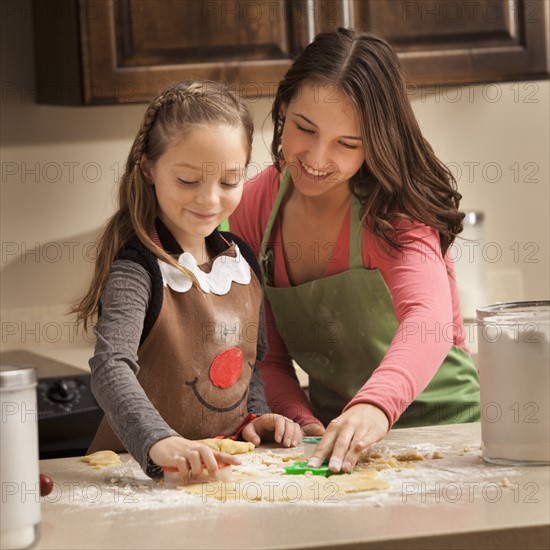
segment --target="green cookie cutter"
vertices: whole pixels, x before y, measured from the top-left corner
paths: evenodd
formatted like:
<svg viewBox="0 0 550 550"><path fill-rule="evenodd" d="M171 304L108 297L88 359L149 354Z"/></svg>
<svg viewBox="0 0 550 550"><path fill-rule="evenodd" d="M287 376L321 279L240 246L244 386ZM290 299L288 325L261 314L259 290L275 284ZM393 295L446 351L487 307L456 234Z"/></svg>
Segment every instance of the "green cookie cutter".
<svg viewBox="0 0 550 550"><path fill-rule="evenodd" d="M340 475L346 472L341 471L337 472L332 472L329 468L328 464L323 464L319 467L316 468L307 466L307 462L303 461L299 461L292 464L292 465L285 467L286 474L291 475L302 475L310 471L313 475L328 477L334 475Z"/></svg>

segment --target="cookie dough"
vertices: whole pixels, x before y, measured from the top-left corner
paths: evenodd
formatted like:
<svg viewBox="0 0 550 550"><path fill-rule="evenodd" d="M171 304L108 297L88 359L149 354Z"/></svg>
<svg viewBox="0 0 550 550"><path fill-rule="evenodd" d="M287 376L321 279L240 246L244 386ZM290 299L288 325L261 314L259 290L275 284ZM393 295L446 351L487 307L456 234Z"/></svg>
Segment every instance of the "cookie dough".
<svg viewBox="0 0 550 550"><path fill-rule="evenodd" d="M120 458L118 454L110 450L104 450L102 451L98 451L89 455L87 455L81 458L80 461L88 463L96 469L100 469L106 466L117 464L121 464Z"/></svg>
<svg viewBox="0 0 550 550"><path fill-rule="evenodd" d="M282 467L278 471L273 468L261 468L253 473L239 470L239 467L234 467L232 480L228 482L205 483L200 486L180 486L178 489L194 495L200 495L203 501L214 500L225 502L239 503L260 501L267 502L285 502L294 503L300 501L331 503L337 503L347 496L351 497L353 493L384 490L389 488L389 484L384 480L377 478L378 473L375 469L363 466L356 468L353 473L329 477L300 475L285 475ZM281 466L286 463L281 460ZM260 457L257 464L261 464Z"/></svg>
<svg viewBox="0 0 550 550"><path fill-rule="evenodd" d="M375 464L359 463L351 474L334 475L329 477L305 475L286 475L284 469L288 464L290 459L298 458L303 460L303 456L289 450L279 453L270 451L253 453L243 459L243 464L233 467L233 476L230 482L214 482L191 486L180 486L178 489L194 495L199 495L204 500L239 503L260 501L267 502L285 502L294 503L300 501L320 503L337 503L344 499L353 498L354 493L385 490L390 487L388 482L380 478ZM394 459L394 464L403 467L403 464Z"/></svg>
<svg viewBox="0 0 550 550"><path fill-rule="evenodd" d="M238 503L259 501L270 502L287 502L292 503L300 501L334 503L353 498L358 493L384 491L392 488L388 480L393 478L393 473L385 480L380 471L390 469L398 472L404 469L414 469L420 463L428 458L443 458L442 454L436 451L432 456L423 456L415 449L406 449L402 452L393 454L384 452L368 451L361 455L356 466L350 474L335 475L328 477L307 475L285 475L285 467L290 460L303 460L303 455L289 449L282 452L265 451L251 454L243 459L243 465L233 466L233 476L230 482L213 482L191 487L185 486L177 488L188 493L201 496L203 501L213 500ZM212 445L218 450L221 440L205 440L204 443Z"/></svg>
<svg viewBox="0 0 550 550"><path fill-rule="evenodd" d="M365 464L378 471L391 468L393 469L410 468L415 468L413 462L419 460L423 460L423 457L419 458L416 454L406 452L398 456L390 455L385 456L378 453L367 454L361 455L357 464Z"/></svg>
<svg viewBox="0 0 550 550"><path fill-rule="evenodd" d="M397 460L409 462L410 461L420 461L424 460L424 457L417 452L417 451L413 449L414 450L409 450L396 456Z"/></svg>
<svg viewBox="0 0 550 550"><path fill-rule="evenodd" d="M240 441L236 441L229 439L217 439L213 438L209 439L198 440L197 443L201 443L215 450L228 454L233 455L247 453L252 451L255 449L255 445L249 442Z"/></svg>

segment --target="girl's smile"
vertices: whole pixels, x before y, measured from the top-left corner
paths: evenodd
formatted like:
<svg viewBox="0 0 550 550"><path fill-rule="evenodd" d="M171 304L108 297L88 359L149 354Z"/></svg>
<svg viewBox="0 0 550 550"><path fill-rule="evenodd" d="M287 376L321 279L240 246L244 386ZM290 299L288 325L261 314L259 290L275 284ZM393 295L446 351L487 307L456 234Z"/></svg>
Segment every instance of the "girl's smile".
<svg viewBox="0 0 550 550"><path fill-rule="evenodd" d="M186 210L192 215L197 217L198 219L207 220L211 219L217 216L217 214L215 213L204 213L195 212L191 210Z"/></svg>

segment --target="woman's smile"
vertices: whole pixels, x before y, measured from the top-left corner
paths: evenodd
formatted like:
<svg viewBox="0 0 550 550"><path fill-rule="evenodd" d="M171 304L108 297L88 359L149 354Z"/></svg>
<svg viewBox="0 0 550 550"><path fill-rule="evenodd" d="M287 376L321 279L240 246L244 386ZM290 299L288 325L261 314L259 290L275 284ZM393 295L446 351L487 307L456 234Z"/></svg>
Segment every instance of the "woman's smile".
<svg viewBox="0 0 550 550"><path fill-rule="evenodd" d="M360 168L364 160L364 155L359 120L355 107L345 95L333 86L325 86L304 84L296 98L285 108L285 121L281 140L284 159L290 168L295 189L300 193L309 197L324 195L336 187L343 185L347 187L347 182Z"/></svg>
<svg viewBox="0 0 550 550"><path fill-rule="evenodd" d="M312 167L300 160L300 167L302 171L305 175L313 178L317 181L320 181L333 173L333 172L316 169Z"/></svg>

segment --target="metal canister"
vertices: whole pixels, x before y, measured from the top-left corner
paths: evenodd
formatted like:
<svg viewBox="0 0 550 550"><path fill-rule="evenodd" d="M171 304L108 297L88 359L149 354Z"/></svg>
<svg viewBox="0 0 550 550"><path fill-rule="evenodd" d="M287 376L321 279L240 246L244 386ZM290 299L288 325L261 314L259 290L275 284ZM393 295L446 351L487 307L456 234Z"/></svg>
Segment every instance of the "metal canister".
<svg viewBox="0 0 550 550"><path fill-rule="evenodd" d="M550 464L550 301L527 301L496 304L477 309L481 401L482 453L485 461L502 464L525 465Z"/></svg>
<svg viewBox="0 0 550 550"><path fill-rule="evenodd" d="M37 408L37 380L35 368L27 367L0 365L0 399L2 420L0 427L1 450L0 475L2 497L0 503L0 548L5 549L18 549L30 547L38 541L41 515L40 510L40 498Z"/></svg>
<svg viewBox="0 0 550 550"><path fill-rule="evenodd" d="M467 211L463 223L463 231L455 241L451 252L455 265L458 292L459 292L462 314L465 320L476 320L476 309L486 305L485 260L483 256L484 238L484 216L483 212Z"/></svg>

